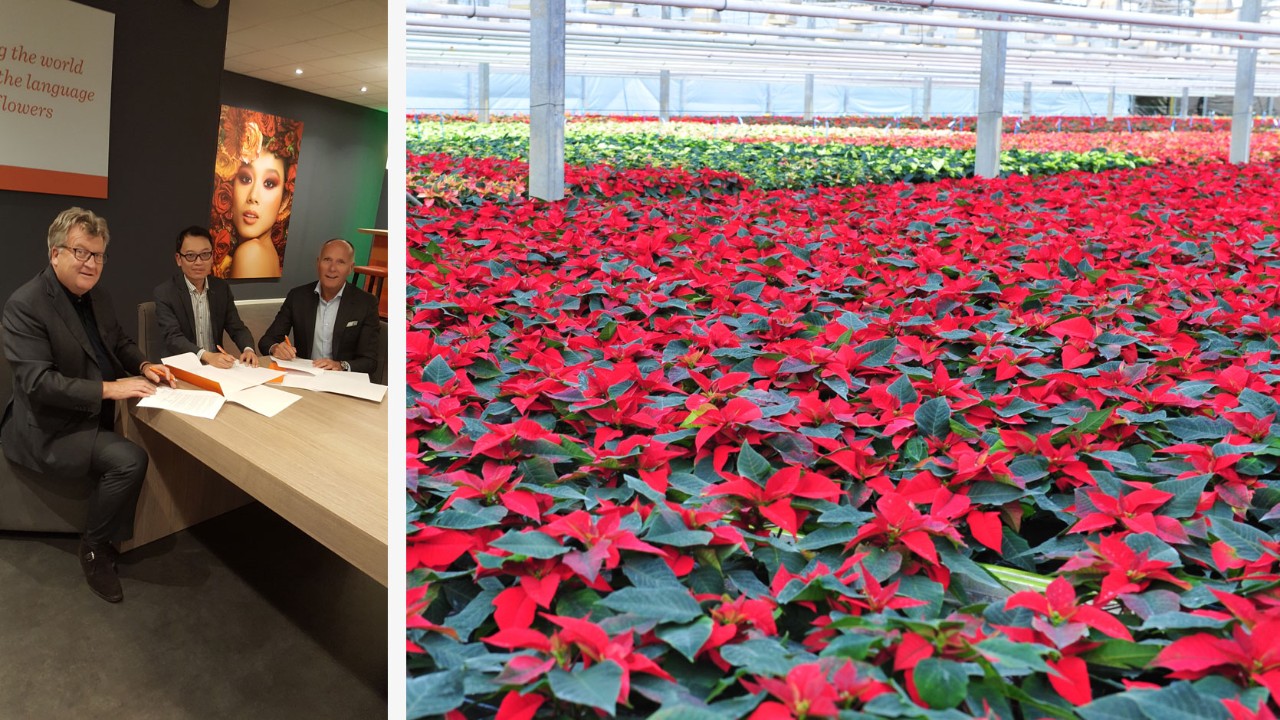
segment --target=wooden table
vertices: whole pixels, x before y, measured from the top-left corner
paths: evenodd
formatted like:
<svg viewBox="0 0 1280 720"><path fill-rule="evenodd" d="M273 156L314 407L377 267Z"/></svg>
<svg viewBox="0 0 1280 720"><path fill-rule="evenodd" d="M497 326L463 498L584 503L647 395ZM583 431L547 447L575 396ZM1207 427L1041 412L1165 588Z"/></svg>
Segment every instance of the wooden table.
<svg viewBox="0 0 1280 720"><path fill-rule="evenodd" d="M388 405L385 399L379 404L335 394L280 388L302 398L271 419L228 401L213 421L158 409L131 407L121 423L125 436L146 448L151 459L137 511L134 538L121 549L141 546L256 499L376 580L387 586Z"/></svg>

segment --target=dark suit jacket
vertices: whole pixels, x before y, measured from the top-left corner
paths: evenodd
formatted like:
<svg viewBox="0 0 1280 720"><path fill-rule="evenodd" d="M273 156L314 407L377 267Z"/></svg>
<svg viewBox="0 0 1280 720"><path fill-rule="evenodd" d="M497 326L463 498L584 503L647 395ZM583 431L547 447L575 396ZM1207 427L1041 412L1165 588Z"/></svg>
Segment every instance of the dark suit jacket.
<svg viewBox="0 0 1280 720"><path fill-rule="evenodd" d="M76 476L88 474L91 453L99 428L99 417L102 407L102 376L84 326L50 266L13 293L3 309L4 340L2 348L14 374L13 393L0 432L5 457L25 467L44 473ZM118 378L137 375L146 357L117 322L110 299L103 290L95 288L89 292L98 330Z"/></svg>
<svg viewBox="0 0 1280 720"><path fill-rule="evenodd" d="M167 355L197 351L194 313L191 298L183 275L179 273L154 289L156 319ZM220 345L225 331L240 350L254 346L252 336L239 317L229 285L224 280L210 276L205 280L213 342ZM235 355L239 353L228 350L229 354Z"/></svg>
<svg viewBox="0 0 1280 720"><path fill-rule="evenodd" d="M348 362L352 371L372 373L376 370L377 362L379 328L378 303L376 297L347 282L335 318L333 343L334 359ZM309 359L313 344L317 308L319 304L315 281L292 289L287 295L277 315L259 341L259 350L264 355L268 355L271 346L282 341L292 329L294 346L300 357Z"/></svg>

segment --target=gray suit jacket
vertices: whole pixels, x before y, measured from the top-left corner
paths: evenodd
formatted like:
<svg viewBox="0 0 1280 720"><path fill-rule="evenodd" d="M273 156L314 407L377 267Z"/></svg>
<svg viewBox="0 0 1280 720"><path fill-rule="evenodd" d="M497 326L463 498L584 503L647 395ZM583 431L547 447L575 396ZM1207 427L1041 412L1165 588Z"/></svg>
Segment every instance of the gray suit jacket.
<svg viewBox="0 0 1280 720"><path fill-rule="evenodd" d="M191 298L183 274L179 273L154 289L156 319L166 354L194 353L197 349L194 314ZM205 280L213 342L220 345L225 330L240 351L254 347L253 338L239 317L229 285L224 280L210 276ZM228 353L234 356L240 354L227 347Z"/></svg>
<svg viewBox="0 0 1280 720"><path fill-rule="evenodd" d="M41 473L78 476L88 474L91 453L99 428L99 417L102 406L102 376L82 323L51 267L47 267L13 293L3 308L4 353L13 370L13 393L0 430L3 452L9 460ZM118 377L137 375L145 356L117 322L111 301L104 291L97 288L90 291L98 331Z"/></svg>
<svg viewBox="0 0 1280 720"><path fill-rule="evenodd" d="M373 373L377 367L379 330L378 300L373 295L347 282L337 311L333 334L333 352L335 360L348 361L353 372ZM288 293L277 315L259 341L259 350L264 356L269 354L271 346L282 341L292 329L294 346L300 357L310 359L315 333L316 316L319 300L315 291L316 281L294 288Z"/></svg>

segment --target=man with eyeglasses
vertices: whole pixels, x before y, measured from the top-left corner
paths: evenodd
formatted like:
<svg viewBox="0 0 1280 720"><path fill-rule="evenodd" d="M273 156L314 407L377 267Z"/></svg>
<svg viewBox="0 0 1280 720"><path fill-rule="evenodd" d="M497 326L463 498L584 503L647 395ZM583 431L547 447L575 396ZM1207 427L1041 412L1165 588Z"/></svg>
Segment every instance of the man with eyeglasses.
<svg viewBox="0 0 1280 720"><path fill-rule="evenodd" d="M207 364L221 368L230 368L238 358L224 351L221 342L225 331L239 350L238 359L244 364L255 367L258 363L252 336L239 317L228 282L211 275L213 243L209 231L201 227L191 225L177 235L175 260L180 272L154 289L156 318L166 355L191 352Z"/></svg>
<svg viewBox="0 0 1280 720"><path fill-rule="evenodd" d="M114 432L115 401L152 395L158 383L176 384L165 367L147 362L143 353L117 322L109 296L96 287L104 267L109 236L106 220L89 211L73 207L58 214L48 231L49 266L13 293L3 309L3 350L13 372L13 395L0 422L0 442L8 460L43 474L97 477L97 487L90 499L86 526L79 548L80 563L91 591L112 603L123 599L114 562L119 553L114 544L132 537L134 512L149 459L143 449Z"/></svg>

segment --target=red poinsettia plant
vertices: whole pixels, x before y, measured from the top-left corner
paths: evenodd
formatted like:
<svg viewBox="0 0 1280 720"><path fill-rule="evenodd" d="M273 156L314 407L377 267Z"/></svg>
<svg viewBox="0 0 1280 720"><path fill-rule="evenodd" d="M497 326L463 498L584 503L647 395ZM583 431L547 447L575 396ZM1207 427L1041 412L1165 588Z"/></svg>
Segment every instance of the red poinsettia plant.
<svg viewBox="0 0 1280 720"><path fill-rule="evenodd" d="M1280 352L1280 215L1273 197L1280 166L1204 164L1032 177L761 192L746 178L694 170L569 168L567 201L550 204L510 194L440 200L413 210L408 224L409 716L461 718L964 718L1274 717L1280 665L1268 636L1279 620ZM520 162L414 155L415 171L465 174L479 184L524 172Z"/></svg>

